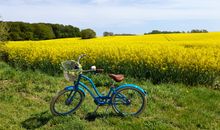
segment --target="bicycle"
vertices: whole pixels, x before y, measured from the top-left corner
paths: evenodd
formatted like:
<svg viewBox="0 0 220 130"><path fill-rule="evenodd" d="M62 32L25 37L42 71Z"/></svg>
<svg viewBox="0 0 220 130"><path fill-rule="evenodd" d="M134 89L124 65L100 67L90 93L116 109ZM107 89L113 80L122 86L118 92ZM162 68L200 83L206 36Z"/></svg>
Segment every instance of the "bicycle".
<svg viewBox="0 0 220 130"><path fill-rule="evenodd" d="M94 112L98 111L99 106L103 106L105 105L112 106L113 110L118 114L122 115L123 116L137 116L141 114L144 110L146 106L146 101L147 93L145 90L138 86L133 84L124 84L120 86L116 87L114 82L120 82L124 79L124 75L118 74L119 75L113 74L109 74L109 75L113 80L114 81L110 86L109 92L106 95L100 94L93 81L88 77L84 75L83 74L83 73L90 72L99 73L105 71L102 69L98 69L97 70L95 66L92 66L90 70L84 70L82 69L82 65L80 63L80 59L84 57L86 55L82 55L78 57L78 61L71 60L63 62L62 63L62 67L64 71L64 76L68 81L72 81L74 85L72 86L67 86L51 99L50 108L52 114L57 116L62 115L67 115L76 111L81 105L85 97L85 93L84 89L87 90L94 100L94 102L97 106L96 110ZM81 79L88 80L91 85L95 92L95 93L91 91L91 89L82 82L81 83Z"/></svg>

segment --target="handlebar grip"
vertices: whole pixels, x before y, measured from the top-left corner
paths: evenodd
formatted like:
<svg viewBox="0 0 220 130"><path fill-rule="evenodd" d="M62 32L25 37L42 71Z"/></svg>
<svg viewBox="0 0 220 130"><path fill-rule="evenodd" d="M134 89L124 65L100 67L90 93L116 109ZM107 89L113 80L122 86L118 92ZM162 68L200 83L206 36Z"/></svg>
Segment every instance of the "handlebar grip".
<svg viewBox="0 0 220 130"><path fill-rule="evenodd" d="M99 73L104 72L104 69L96 69L96 73Z"/></svg>

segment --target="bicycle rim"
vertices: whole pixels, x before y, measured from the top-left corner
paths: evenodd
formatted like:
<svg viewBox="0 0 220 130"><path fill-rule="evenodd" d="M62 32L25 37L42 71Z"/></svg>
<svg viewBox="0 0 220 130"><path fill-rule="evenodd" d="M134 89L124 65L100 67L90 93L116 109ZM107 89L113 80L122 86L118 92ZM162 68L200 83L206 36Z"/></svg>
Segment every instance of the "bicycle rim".
<svg viewBox="0 0 220 130"><path fill-rule="evenodd" d="M118 90L117 92L114 96L112 100L113 108L115 111L115 112L125 116L133 115L131 116L137 116L142 113L146 105L146 99L144 94L139 90L135 88L132 88L128 87Z"/></svg>
<svg viewBox="0 0 220 130"><path fill-rule="evenodd" d="M54 115L66 115L71 113L77 110L81 104L84 98L84 95L79 91L77 91L63 90L59 92L57 96L56 95L52 101L51 106L52 107L51 110Z"/></svg>

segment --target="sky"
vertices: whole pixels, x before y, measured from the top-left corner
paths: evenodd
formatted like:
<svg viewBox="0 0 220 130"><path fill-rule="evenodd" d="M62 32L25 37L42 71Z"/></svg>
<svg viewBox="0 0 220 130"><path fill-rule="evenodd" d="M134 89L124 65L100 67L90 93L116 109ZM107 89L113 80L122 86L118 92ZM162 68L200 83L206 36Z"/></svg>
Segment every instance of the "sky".
<svg viewBox="0 0 220 130"><path fill-rule="evenodd" d="M50 23L57 23L67 25L71 25L81 28L79 29L91 28L95 30L99 36L105 31L116 33L129 33L142 34L146 32L150 32L151 30L178 31L187 31L193 29L206 29L209 31L220 31L220 0L0 0L0 14L1 18L5 21L21 21L33 23L43 22Z"/></svg>

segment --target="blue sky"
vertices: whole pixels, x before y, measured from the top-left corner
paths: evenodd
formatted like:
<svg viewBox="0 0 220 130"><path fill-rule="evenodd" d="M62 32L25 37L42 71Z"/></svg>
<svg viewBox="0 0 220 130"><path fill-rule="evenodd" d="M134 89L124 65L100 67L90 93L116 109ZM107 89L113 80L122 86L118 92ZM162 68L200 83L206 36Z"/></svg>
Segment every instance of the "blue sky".
<svg viewBox="0 0 220 130"><path fill-rule="evenodd" d="M154 29L162 30L179 31L185 31L190 30L196 28L202 29L206 29L210 31L220 31L220 0L0 0L0 16L6 21L12 21L39 22L57 23L64 24L68 24L79 27L82 29L87 28L93 28L100 36L105 31L110 31L116 33L131 33L142 34L150 31Z"/></svg>

